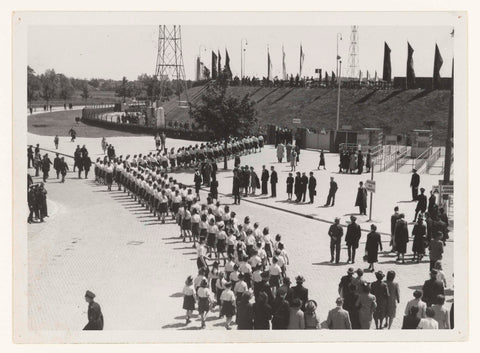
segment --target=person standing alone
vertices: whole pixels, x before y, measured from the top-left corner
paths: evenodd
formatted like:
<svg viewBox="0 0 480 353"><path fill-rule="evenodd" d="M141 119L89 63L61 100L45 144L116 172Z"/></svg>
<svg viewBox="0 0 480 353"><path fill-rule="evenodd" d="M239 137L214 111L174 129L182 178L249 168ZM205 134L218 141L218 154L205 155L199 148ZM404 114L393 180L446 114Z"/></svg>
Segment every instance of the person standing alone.
<svg viewBox="0 0 480 353"><path fill-rule="evenodd" d="M268 193L268 187L269 173L265 166L265 165L262 166L261 183L261 194L263 195L267 195Z"/></svg>
<svg viewBox="0 0 480 353"><path fill-rule="evenodd" d="M413 173L411 177L411 181L410 185L412 193L412 201L416 201L418 196L418 188L420 184L420 177L417 173L417 171L414 167L413 172Z"/></svg>
<svg viewBox="0 0 480 353"><path fill-rule="evenodd" d="M271 197L276 197L276 184L278 183L278 179L277 172L275 171L273 166L271 166L270 185L271 183Z"/></svg>
<svg viewBox="0 0 480 353"><path fill-rule="evenodd" d="M343 235L343 229L341 225L339 224L340 222L340 218L336 217L334 221L334 224L331 225L329 229L328 234L330 237L330 250L331 256L330 263L333 263L335 259L335 263L338 264L340 259L341 241L341 239Z"/></svg>
<svg viewBox="0 0 480 353"><path fill-rule="evenodd" d="M94 301L95 294L88 290L87 290L85 294L85 299L88 304L88 324L82 330L103 330L104 322L103 316L100 305Z"/></svg>
<svg viewBox="0 0 480 353"><path fill-rule="evenodd" d="M313 176L313 172L310 172L310 176L308 180L309 199L310 199L309 203L313 204L314 202L314 198L316 194L316 185L317 183L315 177Z"/></svg>
<svg viewBox="0 0 480 353"><path fill-rule="evenodd" d="M330 177L330 186L326 204L323 206L330 206L330 202L332 207L335 205L335 195L338 189L338 185L337 184L334 180L334 177Z"/></svg>

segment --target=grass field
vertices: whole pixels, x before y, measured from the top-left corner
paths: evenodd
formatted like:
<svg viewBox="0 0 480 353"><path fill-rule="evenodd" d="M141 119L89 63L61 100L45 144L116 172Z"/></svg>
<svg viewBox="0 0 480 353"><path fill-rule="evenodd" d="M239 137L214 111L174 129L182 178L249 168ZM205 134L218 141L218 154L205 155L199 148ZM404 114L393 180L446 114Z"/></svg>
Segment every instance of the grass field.
<svg viewBox="0 0 480 353"><path fill-rule="evenodd" d="M116 96L115 91L95 91L91 90L90 93L91 97L86 100L87 104L115 103L121 101L121 98ZM85 100L81 96L82 91L75 91L71 99L66 100L66 104L72 103L74 105L80 105L85 104ZM43 107L43 105L47 103L43 100L31 101L32 107ZM65 102L60 99L55 99L51 101L48 103L55 106L63 106Z"/></svg>

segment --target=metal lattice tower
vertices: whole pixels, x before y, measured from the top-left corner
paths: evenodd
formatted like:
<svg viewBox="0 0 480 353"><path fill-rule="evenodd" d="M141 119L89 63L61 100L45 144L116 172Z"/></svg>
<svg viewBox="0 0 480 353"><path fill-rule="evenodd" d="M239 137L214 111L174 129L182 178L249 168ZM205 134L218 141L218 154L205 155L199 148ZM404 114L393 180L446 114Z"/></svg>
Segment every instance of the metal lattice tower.
<svg viewBox="0 0 480 353"><path fill-rule="evenodd" d="M155 76L160 83L159 99L162 101L166 98L166 91L170 84L174 92L178 97L178 107L188 107L188 99L186 79L183 58L181 38L181 26L177 25L171 26L160 25L159 30L158 49Z"/></svg>
<svg viewBox="0 0 480 353"><path fill-rule="evenodd" d="M349 49L348 68L347 76L350 78L357 78L358 74L359 62L359 55L358 32L358 26L351 26L350 45Z"/></svg>

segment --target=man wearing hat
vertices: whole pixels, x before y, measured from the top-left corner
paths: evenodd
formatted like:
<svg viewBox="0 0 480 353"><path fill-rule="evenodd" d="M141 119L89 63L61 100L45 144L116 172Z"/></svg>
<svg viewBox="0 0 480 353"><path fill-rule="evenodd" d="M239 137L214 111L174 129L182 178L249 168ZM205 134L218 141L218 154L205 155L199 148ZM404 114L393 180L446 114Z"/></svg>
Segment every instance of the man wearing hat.
<svg viewBox="0 0 480 353"><path fill-rule="evenodd" d="M289 303L286 299L287 293L287 287L281 287L278 291L277 296L272 306L273 312L272 325L272 329L288 329L290 309Z"/></svg>
<svg viewBox="0 0 480 353"><path fill-rule="evenodd" d="M341 281L340 280L338 291L341 298L343 298L347 295L350 290L350 285L353 283L354 279L353 275L355 272L354 268L350 267L347 272L347 275L342 276Z"/></svg>
<svg viewBox="0 0 480 353"><path fill-rule="evenodd" d="M103 316L99 303L94 302L95 294L88 290L87 290L85 294L85 300L89 303L88 308L88 323L83 330L103 330L104 323Z"/></svg>
<svg viewBox="0 0 480 353"><path fill-rule="evenodd" d="M352 215L350 218L352 222L347 226L347 230L345 238L348 254L348 259L347 263L355 263L355 258L356 250L359 245L359 241L361 237L361 230L360 226L356 222L356 217Z"/></svg>
<svg viewBox="0 0 480 353"><path fill-rule="evenodd" d="M424 188L420 188L420 190L421 194L417 196L417 201L418 199L417 205L415 211L415 216L413 220L413 222L415 222L419 213L423 214L425 213L427 209L427 205L428 201L427 200L427 196L424 194L425 190Z"/></svg>
<svg viewBox="0 0 480 353"><path fill-rule="evenodd" d="M341 239L343 235L343 228L340 226L339 221L340 223L340 218L336 217L334 221L334 224L331 225L329 229L328 234L330 237L330 250L331 256L330 263L334 263L334 254L335 256L335 263L339 263L340 258L341 240Z"/></svg>
<svg viewBox="0 0 480 353"><path fill-rule="evenodd" d="M352 329L351 323L348 311L343 309L343 299L340 297L336 299L336 308L329 311L327 318L327 327L330 329Z"/></svg>
<svg viewBox="0 0 480 353"><path fill-rule="evenodd" d="M432 304L436 304L438 294L445 295L443 282L437 279L438 272L435 268L430 271L430 279L425 281L422 288L423 294L422 300L427 304L427 308L432 306Z"/></svg>
<svg viewBox="0 0 480 353"><path fill-rule="evenodd" d="M416 201L417 199L418 193L418 189L420 182L420 177L417 173L417 171L414 167L413 172L413 173L411 177L411 181L410 185L412 192L412 201Z"/></svg>
<svg viewBox="0 0 480 353"><path fill-rule="evenodd" d="M296 286L292 287L292 300L296 298L300 299L302 303L301 310L304 311L305 309L305 305L308 300L308 289L303 286L303 284L305 281L304 277L302 275L298 275L295 279L296 279Z"/></svg>

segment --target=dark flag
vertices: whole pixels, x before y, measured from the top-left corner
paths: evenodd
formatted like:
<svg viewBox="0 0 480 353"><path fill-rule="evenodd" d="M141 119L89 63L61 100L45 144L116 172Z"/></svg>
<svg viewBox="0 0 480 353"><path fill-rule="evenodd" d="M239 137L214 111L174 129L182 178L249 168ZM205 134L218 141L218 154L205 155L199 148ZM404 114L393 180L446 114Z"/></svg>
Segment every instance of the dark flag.
<svg viewBox="0 0 480 353"><path fill-rule="evenodd" d="M414 51L413 49L407 41L408 49L407 68L406 87L407 89L411 89L415 88L415 76L413 60L413 55Z"/></svg>
<svg viewBox="0 0 480 353"><path fill-rule="evenodd" d="M391 50L386 42L385 41L384 48L384 54L383 71L383 75L382 79L387 82L391 82L391 58L390 56Z"/></svg>
<svg viewBox="0 0 480 353"><path fill-rule="evenodd" d="M443 64L443 60L441 55L439 51L438 45L436 43L435 48L434 64L433 79L433 89L438 89L441 87L441 83L440 70Z"/></svg>
<svg viewBox="0 0 480 353"><path fill-rule="evenodd" d="M225 63L224 72L227 80L228 78L228 80L232 79L232 73L230 67L230 60L229 55L227 49L226 51Z"/></svg>
<svg viewBox="0 0 480 353"><path fill-rule="evenodd" d="M336 83L336 76L333 70L332 71L331 79L332 85L335 81Z"/></svg>
<svg viewBox="0 0 480 353"><path fill-rule="evenodd" d="M212 50L212 73L211 71L212 78L213 80L217 79L217 55Z"/></svg>
<svg viewBox="0 0 480 353"><path fill-rule="evenodd" d="M267 52L267 66L268 64L267 73L267 80L270 81L272 80L273 70L273 68L269 53L268 49Z"/></svg>
<svg viewBox="0 0 480 353"><path fill-rule="evenodd" d="M325 71L325 85L328 86L329 84L329 78L328 73L329 72Z"/></svg>
<svg viewBox="0 0 480 353"><path fill-rule="evenodd" d="M218 53L218 75L220 76L222 74L221 63L221 55L219 50Z"/></svg>
<svg viewBox="0 0 480 353"><path fill-rule="evenodd" d="M196 66L196 80L199 81L201 80L201 74L202 76L201 68L201 64L200 57L197 57Z"/></svg>

